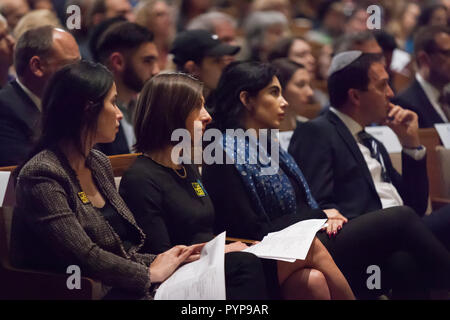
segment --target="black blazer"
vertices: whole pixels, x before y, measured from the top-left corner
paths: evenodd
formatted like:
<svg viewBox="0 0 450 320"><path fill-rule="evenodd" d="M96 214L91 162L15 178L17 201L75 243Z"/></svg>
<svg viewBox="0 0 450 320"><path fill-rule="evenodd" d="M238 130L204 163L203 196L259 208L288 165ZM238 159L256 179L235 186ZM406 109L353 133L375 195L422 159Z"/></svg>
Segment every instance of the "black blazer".
<svg viewBox="0 0 450 320"><path fill-rule="evenodd" d="M294 132L288 151L292 154L305 175L314 196L322 209L336 208L345 216L350 219L369 212L383 208L376 190L369 170L355 139L344 123L332 112L328 110L324 115L305 123L299 124ZM402 176L393 167L389 155L382 143L378 141L378 145L383 157L387 172L405 204L415 209L420 216L426 212L428 197L428 181L426 169L426 157L418 162L408 155L402 154Z"/></svg>
<svg viewBox="0 0 450 320"><path fill-rule="evenodd" d="M100 143L95 146L95 148L99 150L103 153L109 156L113 155L126 154L130 153L130 151L122 125L120 124L118 133L117 134L114 141L110 143Z"/></svg>
<svg viewBox="0 0 450 320"><path fill-rule="evenodd" d="M410 86L403 91L392 100L392 102L417 113L419 120L419 128L428 128L433 127L435 123L444 123L445 121L441 117L436 111L432 105L418 81L415 79Z"/></svg>
<svg viewBox="0 0 450 320"><path fill-rule="evenodd" d="M0 92L0 166L18 165L27 156L31 149L39 131L40 116L40 112L35 104L23 90L15 80L6 85Z"/></svg>

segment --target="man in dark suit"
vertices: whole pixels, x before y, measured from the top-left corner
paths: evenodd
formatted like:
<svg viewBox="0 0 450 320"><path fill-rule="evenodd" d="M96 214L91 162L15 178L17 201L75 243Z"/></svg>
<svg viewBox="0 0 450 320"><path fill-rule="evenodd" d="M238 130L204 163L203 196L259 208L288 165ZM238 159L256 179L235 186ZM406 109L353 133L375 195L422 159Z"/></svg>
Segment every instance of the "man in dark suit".
<svg viewBox="0 0 450 320"><path fill-rule="evenodd" d="M394 95L388 84L388 76L383 64L378 55L360 54L356 51L349 51L340 55L355 53L356 59L346 66L333 72L329 78L329 90L332 107L326 114L297 128L292 138L289 150L301 167L311 185L313 194L322 208L336 208L341 214L350 219L357 217L365 213L387 207L406 204L413 208L418 214L423 215L427 207L428 185L426 169L425 150L420 144L418 133L417 115L413 112L393 105L388 101ZM374 122L380 124L385 123L392 128L397 135L404 149L402 155L403 175L399 174L393 167L388 154L383 145L375 139L369 137L369 144L362 134L364 127Z"/></svg>
<svg viewBox="0 0 450 320"><path fill-rule="evenodd" d="M401 229L414 217L414 213L397 225L390 220L400 215L406 204L413 208L418 215L424 215L427 206L428 192L428 183L426 169L426 150L420 143L418 133L418 114L390 103L393 93L388 84L388 77L381 55L365 53L358 51L349 51L338 54L333 58L329 72L328 87L332 107L324 115L296 127L288 149L299 165L309 183L313 195L322 209L335 209L326 213L329 219L327 232L331 232L334 237L330 241L319 234L319 237L333 256L337 257L344 252L349 256L353 254L364 255L365 249L360 247L362 243L351 243L354 238L370 239L371 235L388 230L394 234L405 231ZM387 261L381 262L379 253L370 252L368 260L383 264L382 270L394 270L395 277L389 281L401 280L402 286L418 285L405 293L408 298L423 298L419 284L413 280L421 277L421 266L417 259L417 253L402 251L409 246L404 243L397 243L399 250L393 253ZM383 145L364 131L364 127L373 123L386 124L394 131L403 147L402 157L403 175L396 172ZM428 228L420 228L420 232L415 233L415 237L426 243L432 243L426 252L417 247L412 248L420 251L420 255L435 251L442 255L448 254L443 246L433 235ZM378 250L386 250L390 247L389 240L385 243L383 237L377 239ZM340 261L338 265L343 271L350 269ZM353 249L343 251L343 247ZM351 278L351 274L344 274ZM343 225L348 221L348 226Z"/></svg>
<svg viewBox="0 0 450 320"><path fill-rule="evenodd" d="M97 148L107 155L130 153L135 142L132 114L139 93L142 89L146 81L150 79L160 71L158 65L158 52L156 46L153 41L153 34L143 27L135 23L120 21L110 26L100 37L94 56L113 73L115 82L117 87L117 104L124 116L120 123L119 131L113 143L98 144Z"/></svg>
<svg viewBox="0 0 450 320"><path fill-rule="evenodd" d="M364 213L387 207L406 204L415 209L418 214L424 214L427 206L428 192L428 183L426 169L425 150L420 145L418 133L417 116L414 112L393 105L388 101L394 95L388 84L388 76L383 64L377 55L365 54L358 54L358 51L348 51L340 55L355 53L356 59L343 68L332 72L328 81L332 108L322 116L298 127L292 138L289 150L301 167L311 185L313 193L320 205L325 208L335 208L350 220ZM399 174L393 167L386 150L380 142L373 139L368 147L361 137L364 127L374 122L380 124L385 123L392 128L397 135L404 149L402 157L403 175ZM373 157L372 143L376 145L378 157Z"/></svg>
<svg viewBox="0 0 450 320"><path fill-rule="evenodd" d="M441 26L431 26L420 29L414 39L415 60L418 67L414 80L411 85L398 95L393 102L411 110L417 113L419 117L419 127L424 128L432 127L436 123L444 123L450 121L450 106L444 101L443 96L444 87L450 83L450 28Z"/></svg>
<svg viewBox="0 0 450 320"><path fill-rule="evenodd" d="M383 64L377 55L366 54L356 51L349 51L336 56L333 60L328 81L328 86L332 108L325 114L311 121L298 126L292 137L289 150L303 171L310 184L312 192L322 209L335 208L337 217L353 219L377 210L404 205L411 206L420 217L425 214L428 198L428 181L426 167L426 150L420 143L418 133L418 117L413 111L396 106L388 101L394 95L388 84L388 76ZM402 175L394 169L389 156L383 144L365 132L364 127L373 123L386 124L394 131L403 147L402 156ZM440 232L434 227L440 224L425 218L424 221L437 236ZM446 220L448 213L439 213L441 222ZM338 63L342 56L347 56L346 63Z"/></svg>
<svg viewBox="0 0 450 320"><path fill-rule="evenodd" d="M15 50L15 67L17 74L17 79L7 84L0 92L0 166L17 165L24 159L32 147L34 139L39 132L39 126L41 110L41 101L46 83L53 73L65 65L77 60L80 56L75 39L68 32L48 26L28 30L18 40Z"/></svg>

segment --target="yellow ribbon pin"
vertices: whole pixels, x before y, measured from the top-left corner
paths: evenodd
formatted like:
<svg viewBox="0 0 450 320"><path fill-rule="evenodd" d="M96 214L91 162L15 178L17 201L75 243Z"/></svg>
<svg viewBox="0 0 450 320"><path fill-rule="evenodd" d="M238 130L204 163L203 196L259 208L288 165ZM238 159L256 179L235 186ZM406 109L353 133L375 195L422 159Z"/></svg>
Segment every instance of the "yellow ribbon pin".
<svg viewBox="0 0 450 320"><path fill-rule="evenodd" d="M80 199L83 203L83 204L87 204L90 203L90 202L87 196L84 192L78 192L78 195Z"/></svg>

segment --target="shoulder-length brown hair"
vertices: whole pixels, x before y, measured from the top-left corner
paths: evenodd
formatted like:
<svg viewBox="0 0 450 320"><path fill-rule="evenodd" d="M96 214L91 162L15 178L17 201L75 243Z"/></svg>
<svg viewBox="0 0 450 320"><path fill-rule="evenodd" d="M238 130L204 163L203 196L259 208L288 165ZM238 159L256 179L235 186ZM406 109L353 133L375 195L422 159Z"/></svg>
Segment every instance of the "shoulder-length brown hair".
<svg viewBox="0 0 450 320"><path fill-rule="evenodd" d="M138 100L134 116L134 126L136 141L134 148L136 152L148 152L160 149L178 143L175 141L171 141L172 132L177 129L186 127L186 120L191 111L196 108L200 108L202 104L202 97L203 84L191 76L181 73L164 73L156 76L146 83L142 91Z"/></svg>

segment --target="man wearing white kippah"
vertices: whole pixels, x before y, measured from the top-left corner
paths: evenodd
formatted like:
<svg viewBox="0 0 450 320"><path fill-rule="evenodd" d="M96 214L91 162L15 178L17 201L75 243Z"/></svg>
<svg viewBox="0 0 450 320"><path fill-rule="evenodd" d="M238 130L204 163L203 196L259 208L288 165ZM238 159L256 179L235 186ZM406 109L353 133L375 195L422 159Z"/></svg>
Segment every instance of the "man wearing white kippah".
<svg viewBox="0 0 450 320"><path fill-rule="evenodd" d="M323 206L337 208L345 216L350 219L371 211L394 206L407 205L413 208L419 215L423 215L427 207L428 193L428 183L426 169L426 150L419 142L417 114L390 103L393 93L388 84L388 76L380 56L375 54L364 54L360 51L347 51L334 56L329 72L328 88L332 107L324 116L303 126L294 134L289 150L297 160L312 185L313 194L317 197ZM373 123L388 125L397 135L403 147L403 175L398 174L392 166L388 155L383 145L365 132L364 127Z"/></svg>
<svg viewBox="0 0 450 320"><path fill-rule="evenodd" d="M381 55L366 53L359 51L346 51L336 55L333 59L329 71L328 85L331 107L324 115L298 126L294 133L288 150L298 163L310 185L312 193L322 209L334 209L335 224L331 233L336 237L334 242L325 245L333 256L333 251L339 252L342 242L351 241L351 236L347 236L344 231L353 221L352 232L357 233L365 228L359 228L354 224L372 225L375 231L380 224L389 223L387 216L396 215L396 210L401 211L407 206L415 210L418 216L423 216L427 208L428 196L428 181L426 167L426 150L420 143L418 132L418 117L415 112L390 103L393 93L388 83L389 77ZM396 171L383 144L367 133L363 128L373 123L389 126L395 133L403 147L402 158L402 175ZM448 254L443 246L435 238L429 229L425 228L417 236L434 242L431 248ZM359 247L355 244L356 253L362 254ZM409 265L404 258L403 265ZM345 226L343 225L346 220L350 222ZM376 261L376 253L372 254Z"/></svg>

